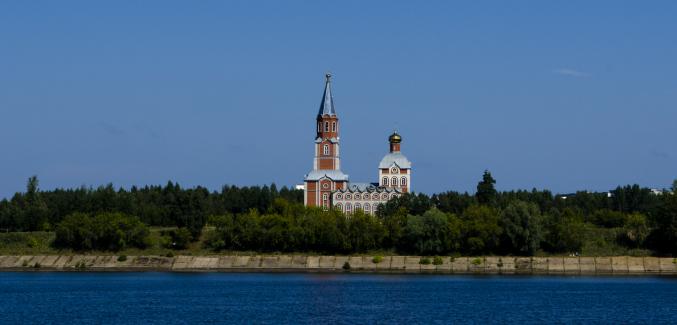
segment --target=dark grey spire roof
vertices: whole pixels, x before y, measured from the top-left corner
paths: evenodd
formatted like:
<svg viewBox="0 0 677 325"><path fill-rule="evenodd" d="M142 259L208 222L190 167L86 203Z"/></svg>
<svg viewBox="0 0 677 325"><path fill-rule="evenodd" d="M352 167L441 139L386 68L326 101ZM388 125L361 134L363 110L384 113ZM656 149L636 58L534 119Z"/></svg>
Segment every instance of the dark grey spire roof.
<svg viewBox="0 0 677 325"><path fill-rule="evenodd" d="M318 114L320 116L327 115L331 115L335 116L336 114L334 106L333 99L331 92L331 74L328 73L325 75L326 79L325 87L322 99Z"/></svg>

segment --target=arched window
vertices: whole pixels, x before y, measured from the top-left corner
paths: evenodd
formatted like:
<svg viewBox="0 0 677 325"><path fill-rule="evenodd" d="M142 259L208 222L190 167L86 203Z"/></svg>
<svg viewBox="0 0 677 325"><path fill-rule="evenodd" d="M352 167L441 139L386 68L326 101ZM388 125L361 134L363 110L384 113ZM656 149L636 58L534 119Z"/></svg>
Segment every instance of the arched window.
<svg viewBox="0 0 677 325"><path fill-rule="evenodd" d="M360 209L361 209L361 204L359 203L355 203L355 209L356 211Z"/></svg>
<svg viewBox="0 0 677 325"><path fill-rule="evenodd" d="M361 198L360 194L356 194L354 195L354 199L360 200L359 199Z"/></svg>
<svg viewBox="0 0 677 325"><path fill-rule="evenodd" d="M341 203L338 203L335 205L337 210L342 211L343 211L343 207Z"/></svg>
<svg viewBox="0 0 677 325"><path fill-rule="evenodd" d="M323 148L323 154L325 155L329 155L329 145L325 144Z"/></svg>
<svg viewBox="0 0 677 325"><path fill-rule="evenodd" d="M328 201L328 195L329 194L325 193L323 195L323 201L326 202Z"/></svg>
<svg viewBox="0 0 677 325"><path fill-rule="evenodd" d="M329 122L325 122L325 130L323 131L328 132L329 132Z"/></svg>
<svg viewBox="0 0 677 325"><path fill-rule="evenodd" d="M373 205L373 210L375 213L378 209L378 205L379 204L375 203Z"/></svg>
<svg viewBox="0 0 677 325"><path fill-rule="evenodd" d="M388 186L388 179L387 177L383 177L382 184L384 186Z"/></svg>
<svg viewBox="0 0 677 325"><path fill-rule="evenodd" d="M385 194L382 195L382 199L384 200L388 200L388 194L383 193Z"/></svg>
<svg viewBox="0 0 677 325"><path fill-rule="evenodd" d="M345 197L348 201L349 200L352 198L352 195L350 194L346 194Z"/></svg>
<svg viewBox="0 0 677 325"><path fill-rule="evenodd" d="M346 203L346 207L345 212L349 212L348 213L352 211L352 204L350 203Z"/></svg>
<svg viewBox="0 0 677 325"><path fill-rule="evenodd" d="M373 194L372 198L375 200L378 200L379 196L379 194L375 194L377 193Z"/></svg>
<svg viewBox="0 0 677 325"><path fill-rule="evenodd" d="M336 122L332 122L332 132L336 132Z"/></svg>
<svg viewBox="0 0 677 325"><path fill-rule="evenodd" d="M407 185L407 181L406 177L402 177L401 180L401 186L405 186Z"/></svg>
<svg viewBox="0 0 677 325"><path fill-rule="evenodd" d="M368 193L364 193L366 194L363 194L363 198L364 200L368 200L370 199L370 195Z"/></svg>
<svg viewBox="0 0 677 325"><path fill-rule="evenodd" d="M398 181L397 177L392 177L392 179L391 186L396 187L398 182Z"/></svg>
<svg viewBox="0 0 677 325"><path fill-rule="evenodd" d="M337 194L336 197L336 199L340 200L341 198L342 200L342 194Z"/></svg>
<svg viewBox="0 0 677 325"><path fill-rule="evenodd" d="M364 207L364 211L367 212L369 212L371 210L370 205L371 204L365 203Z"/></svg>

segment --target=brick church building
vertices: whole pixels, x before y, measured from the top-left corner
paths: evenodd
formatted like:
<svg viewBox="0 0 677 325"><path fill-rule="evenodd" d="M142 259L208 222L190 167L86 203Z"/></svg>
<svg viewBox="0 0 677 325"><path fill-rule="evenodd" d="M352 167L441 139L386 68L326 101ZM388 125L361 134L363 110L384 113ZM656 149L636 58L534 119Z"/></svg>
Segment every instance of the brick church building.
<svg viewBox="0 0 677 325"><path fill-rule="evenodd" d="M304 202L306 206L315 206L327 209L332 208L348 213L358 210L362 210L367 213L373 213L377 211L378 205L404 193L410 192L411 180L411 163L400 151L402 137L395 132L389 138L389 152L383 158L378 166L378 182L372 183L366 183L350 182L348 175L341 170L340 157L340 124L334 105L331 90L331 75L327 73L323 97L316 120L315 153L312 170L305 176L304 185Z"/></svg>

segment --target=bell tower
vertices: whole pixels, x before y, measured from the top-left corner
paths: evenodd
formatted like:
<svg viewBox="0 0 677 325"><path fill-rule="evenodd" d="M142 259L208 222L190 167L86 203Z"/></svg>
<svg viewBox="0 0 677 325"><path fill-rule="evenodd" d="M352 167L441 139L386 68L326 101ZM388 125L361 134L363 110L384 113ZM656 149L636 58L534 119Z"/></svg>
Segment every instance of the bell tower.
<svg viewBox="0 0 677 325"><path fill-rule="evenodd" d="M327 73L325 76L325 85L321 103L318 113L316 117L314 149L313 169L305 178L305 183L304 202L306 206L320 206L327 209L331 206L331 193L336 190L343 189L348 181L348 176L343 173L340 168L339 135L339 120L334 105L331 88L331 74Z"/></svg>

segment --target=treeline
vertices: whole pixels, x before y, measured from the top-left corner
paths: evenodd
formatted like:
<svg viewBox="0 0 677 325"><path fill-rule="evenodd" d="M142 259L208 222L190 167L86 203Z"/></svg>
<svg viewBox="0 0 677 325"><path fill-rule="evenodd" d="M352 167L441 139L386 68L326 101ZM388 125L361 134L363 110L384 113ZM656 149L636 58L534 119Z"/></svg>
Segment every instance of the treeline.
<svg viewBox="0 0 677 325"><path fill-rule="evenodd" d="M259 187L242 187L226 186L220 191L211 192L201 187L184 189L175 184L116 190L109 186L93 189L42 191L37 190L37 179L31 177L26 191L0 203L0 227L11 231L57 230L57 245L79 249L119 249L125 245L143 248L145 244L143 225L179 227L170 233L172 247L181 248L203 236L205 247L214 250L234 250L335 253L350 253L377 250L393 250L399 253L433 255L452 254L475 255L483 254L522 255L526 256L545 253L602 255L639 254L677 255L677 208L676 181L671 192L656 193L636 185L619 187L609 193L578 192L564 197L540 190L498 192L495 188L495 181L489 172L485 172L475 194L448 192L428 196L423 194L407 194L381 205L374 216L357 211L351 215L302 206L302 191L283 188L279 190L274 185ZM77 244L86 241L77 235L78 231L86 234L95 233L90 245ZM97 226L100 224L134 225L116 229ZM116 218L131 218L123 222L108 222ZM112 231L118 235L112 239L105 236Z"/></svg>
<svg viewBox="0 0 677 325"><path fill-rule="evenodd" d="M169 181L165 186L146 186L141 188L133 187L127 190L123 188L116 189L111 184L94 189L82 187L75 189L58 189L51 191L39 191L38 180L35 176L28 180L26 192L16 194L9 200L0 200L0 231L27 231L54 230L65 217L75 213L94 215L105 213L120 213L138 217L140 221L149 226L175 226L188 228L196 236L204 226L209 215L238 214L254 209L265 212L276 198L281 198L291 202L303 202L303 192L285 187L278 189L276 185L247 187L225 186L219 191L210 191L203 187L183 188L178 184Z"/></svg>

